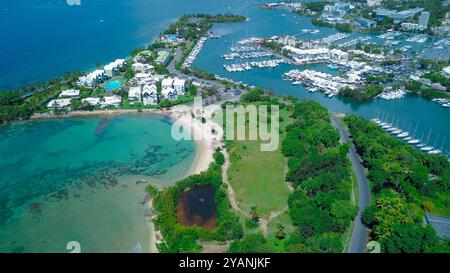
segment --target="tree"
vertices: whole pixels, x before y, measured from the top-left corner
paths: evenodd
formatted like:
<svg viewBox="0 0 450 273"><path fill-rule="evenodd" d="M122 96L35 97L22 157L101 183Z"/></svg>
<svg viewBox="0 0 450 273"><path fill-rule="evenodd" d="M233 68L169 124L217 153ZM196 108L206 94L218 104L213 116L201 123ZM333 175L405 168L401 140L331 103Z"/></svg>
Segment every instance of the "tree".
<svg viewBox="0 0 450 273"><path fill-rule="evenodd" d="M250 216L252 220L256 222L257 221L259 220L258 212L257 211L257 206L252 206L250 212Z"/></svg>
<svg viewBox="0 0 450 273"><path fill-rule="evenodd" d="M277 229L275 233L275 237L279 240L283 240L284 239L286 235L285 233L284 226L280 224L278 224L277 227Z"/></svg>
<svg viewBox="0 0 450 273"><path fill-rule="evenodd" d="M353 206L350 202L342 200L338 200L334 202L333 202L331 206L331 213L333 217L333 221L336 231L341 232L345 230L349 225L355 216L357 212L357 207Z"/></svg>
<svg viewBox="0 0 450 273"><path fill-rule="evenodd" d="M439 242L438 238L434 229L430 226L425 227L414 224L410 224L397 224L393 229L392 234L382 241L383 251L390 253L422 253L428 250L437 246Z"/></svg>
<svg viewBox="0 0 450 273"><path fill-rule="evenodd" d="M435 206L434 205L431 201L424 201L422 204L422 208L423 208L425 212L430 213L432 212Z"/></svg>

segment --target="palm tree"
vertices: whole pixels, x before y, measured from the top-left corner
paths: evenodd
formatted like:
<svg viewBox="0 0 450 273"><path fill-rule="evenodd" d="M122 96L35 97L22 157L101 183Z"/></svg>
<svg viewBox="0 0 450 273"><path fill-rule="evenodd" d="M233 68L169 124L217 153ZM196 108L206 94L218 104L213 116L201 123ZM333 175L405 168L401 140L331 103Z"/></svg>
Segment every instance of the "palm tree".
<svg viewBox="0 0 450 273"><path fill-rule="evenodd" d="M257 212L257 208L256 206L252 206L250 211L250 215L253 221L256 221L254 222L258 221L259 217Z"/></svg>
<svg viewBox="0 0 450 273"><path fill-rule="evenodd" d="M286 234L285 235L284 226L280 224L278 224L277 227L277 229L275 233L275 237L279 240L283 240L284 239Z"/></svg>

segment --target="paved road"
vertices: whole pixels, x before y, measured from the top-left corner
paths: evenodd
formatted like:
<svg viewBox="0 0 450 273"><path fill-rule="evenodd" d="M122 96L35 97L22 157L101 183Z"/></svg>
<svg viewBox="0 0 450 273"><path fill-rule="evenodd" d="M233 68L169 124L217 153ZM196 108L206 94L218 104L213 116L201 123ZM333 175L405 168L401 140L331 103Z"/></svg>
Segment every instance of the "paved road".
<svg viewBox="0 0 450 273"><path fill-rule="evenodd" d="M359 192L358 193L358 202L359 210L357 215L355 219L355 223L348 250L349 253L365 253L366 249L368 234L368 230L366 226L361 222L361 215L365 207L370 206L370 195L369 184L367 179L365 175L363 166L362 166L353 144L352 144L348 154L349 158L350 158L353 170L357 178ZM341 138L341 142L349 142L351 141L346 131L340 123L338 118L334 114L330 114L330 116L332 123L339 131Z"/></svg>

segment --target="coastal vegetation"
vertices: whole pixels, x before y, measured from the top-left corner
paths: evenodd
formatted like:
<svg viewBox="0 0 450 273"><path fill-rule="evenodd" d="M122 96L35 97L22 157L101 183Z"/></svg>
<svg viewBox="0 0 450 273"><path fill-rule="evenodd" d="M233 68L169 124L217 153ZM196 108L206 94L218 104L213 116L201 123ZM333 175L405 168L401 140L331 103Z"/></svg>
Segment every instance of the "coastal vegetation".
<svg viewBox="0 0 450 273"><path fill-rule="evenodd" d="M287 128L287 136L283 142L283 152L289 159L289 170L286 179L291 182L295 189L289 198L289 212L297 231L289 236L285 246L289 251L300 252L342 252L344 248L345 234L358 210L351 200L351 171L347 153L349 146L345 144L339 144L339 133L331 124L327 109L317 103L309 101L294 106L293 113L294 123Z"/></svg>
<svg viewBox="0 0 450 273"><path fill-rule="evenodd" d="M372 98L378 95L383 92L383 88L381 86L373 84L366 84L365 86L360 88L354 89L352 89L348 87L343 88L339 91L339 95L352 98L358 100L367 100ZM373 79L371 80L375 80L377 79Z"/></svg>
<svg viewBox="0 0 450 273"><path fill-rule="evenodd" d="M225 187L222 182L221 165L223 162L220 151L216 151L214 156L215 160L206 172L191 176L178 182L173 186L164 189L156 194L152 188L148 188L149 194L154 196L154 207L156 214L154 221L155 226L161 233L165 241L157 245L160 252L168 252L172 253L183 252L200 252L202 248L198 241L217 241L224 242L228 240L235 240L241 238L243 232L238 217L232 209L227 196ZM181 194L186 191L196 186L207 185L214 187L215 191L215 200L217 213L216 218L216 227L213 229L207 229L196 226L184 226L177 222L177 204Z"/></svg>
<svg viewBox="0 0 450 273"><path fill-rule="evenodd" d="M361 157L364 165L368 170L368 177L370 181L373 195L372 205L364 211L363 220L371 230L371 237L381 243L383 252L432 252L445 247L446 243L439 239L431 227L423 225L425 211L445 216L450 216L450 195L449 191L450 175L450 164L443 155L424 155L412 147L389 135L377 126L361 118L351 115L344 119L352 136L357 151Z"/></svg>
<svg viewBox="0 0 450 273"><path fill-rule="evenodd" d="M283 172L286 183L290 184L293 190L284 195L286 199L280 201L278 207L287 204L286 211L269 222L269 234L258 232L250 228L250 223L244 230L243 240L235 241L230 245L230 252L340 252L344 250L350 225L358 210L351 198L351 170L347 157L348 145L339 144L339 133L331 124L327 109L312 101L298 103L294 101L288 102L283 102L281 113L282 120L280 128L282 142L281 153L284 157L251 149L247 143L232 142L228 144L232 165L230 172L231 184L235 190L244 189L243 194L248 194L252 190L253 184L249 184L250 176L263 176L263 183L271 184L270 198L265 190L259 194L258 206L250 207L251 212L257 207L258 217L264 218L268 213L260 208L277 196L273 193L276 188L282 185L278 180L280 175L273 176L273 172L278 164L287 162L287 168ZM269 96L253 91L240 100L249 103L257 104L262 102L274 100ZM240 164L250 155L256 164L264 162L261 157L271 158L271 160L255 167ZM239 171L233 170L233 163ZM243 177L235 182L235 177ZM281 174L281 166L277 172Z"/></svg>

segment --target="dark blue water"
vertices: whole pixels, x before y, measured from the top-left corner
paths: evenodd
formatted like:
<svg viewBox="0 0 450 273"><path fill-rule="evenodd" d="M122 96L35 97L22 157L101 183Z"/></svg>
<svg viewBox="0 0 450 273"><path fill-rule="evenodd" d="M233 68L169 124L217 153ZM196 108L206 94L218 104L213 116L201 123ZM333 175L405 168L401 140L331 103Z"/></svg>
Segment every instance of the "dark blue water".
<svg viewBox="0 0 450 273"><path fill-rule="evenodd" d="M134 48L146 45L159 35L169 24L183 14L196 12L204 12L215 13L227 11L229 6L231 11L239 12L243 4L237 0L85 0L81 0L81 6L69 6L65 0L24 0L20 1L12 0L1 0L0 8L0 89L16 89L38 80L42 81L54 77L59 76L66 72L89 69L94 67L96 62L104 63L126 55Z"/></svg>

